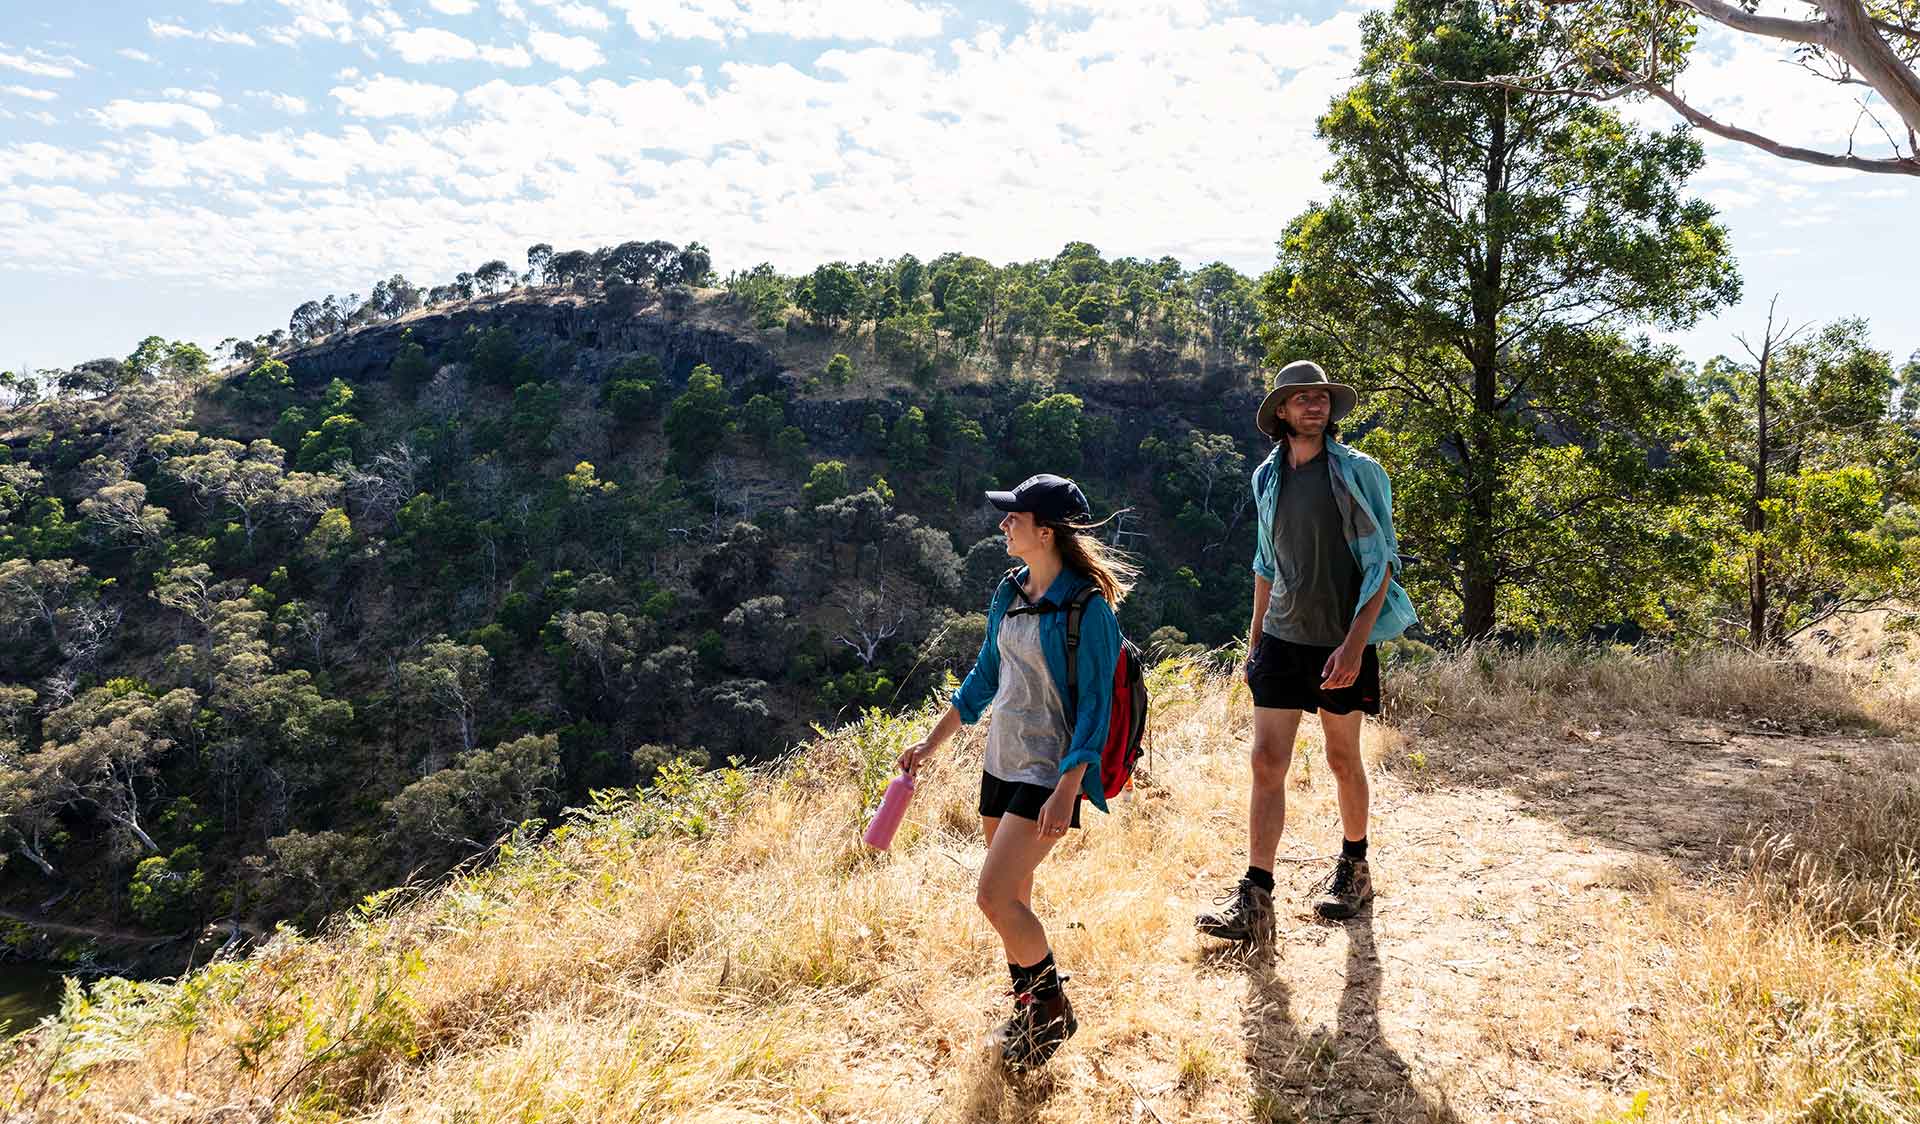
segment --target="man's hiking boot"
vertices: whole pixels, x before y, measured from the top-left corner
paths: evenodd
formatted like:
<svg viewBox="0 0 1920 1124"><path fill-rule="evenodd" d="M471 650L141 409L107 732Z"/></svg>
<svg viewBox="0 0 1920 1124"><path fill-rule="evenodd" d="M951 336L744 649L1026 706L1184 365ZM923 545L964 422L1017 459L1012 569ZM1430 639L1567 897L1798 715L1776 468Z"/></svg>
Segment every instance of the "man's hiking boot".
<svg viewBox="0 0 1920 1124"><path fill-rule="evenodd" d="M1057 988L1049 995L1038 995L1030 990L1016 994L1014 1014L997 1028L990 1037L1001 1053L1003 1061L1011 1070L1022 1070L1044 1065L1065 1041L1077 1031L1077 1021L1063 988Z"/></svg>
<svg viewBox="0 0 1920 1124"><path fill-rule="evenodd" d="M1196 928L1204 935L1235 942L1250 942L1262 946L1271 946L1274 937L1275 917L1271 892L1244 877L1233 892L1219 900L1226 908L1219 911L1200 915L1196 919Z"/></svg>
<svg viewBox="0 0 1920 1124"><path fill-rule="evenodd" d="M1319 895L1313 907L1318 915L1329 920L1344 920L1352 917L1375 896L1368 861L1341 857L1334 871L1315 891Z"/></svg>

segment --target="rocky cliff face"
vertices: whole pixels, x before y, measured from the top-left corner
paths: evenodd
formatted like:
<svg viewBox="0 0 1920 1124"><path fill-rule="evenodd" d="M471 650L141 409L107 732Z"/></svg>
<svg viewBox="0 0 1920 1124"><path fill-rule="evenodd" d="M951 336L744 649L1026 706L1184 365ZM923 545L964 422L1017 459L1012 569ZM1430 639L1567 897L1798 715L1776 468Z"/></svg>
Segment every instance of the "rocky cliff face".
<svg viewBox="0 0 1920 1124"><path fill-rule="evenodd" d="M704 363L721 375L738 400L781 386L787 391L788 417L822 453L853 450L864 417L877 412L890 426L912 403L892 398L801 398L802 372L790 369L774 349L738 331L628 300L519 292L361 329L301 349L285 357L298 386L319 388L335 377L351 383L384 380L407 332L432 355L442 354L472 329L509 328L524 347L563 348L571 359L571 378L597 384L618 364L636 355L654 355L674 387L684 387L692 369ZM1062 379L1058 389L1081 396L1089 413L1113 420L1118 440L1129 449L1154 430L1180 429L1184 418L1205 418L1208 428L1251 428L1251 418L1261 396L1242 371L1208 378L1172 378L1151 387L1132 378ZM970 382L947 388L960 401L984 401L994 393L989 386Z"/></svg>

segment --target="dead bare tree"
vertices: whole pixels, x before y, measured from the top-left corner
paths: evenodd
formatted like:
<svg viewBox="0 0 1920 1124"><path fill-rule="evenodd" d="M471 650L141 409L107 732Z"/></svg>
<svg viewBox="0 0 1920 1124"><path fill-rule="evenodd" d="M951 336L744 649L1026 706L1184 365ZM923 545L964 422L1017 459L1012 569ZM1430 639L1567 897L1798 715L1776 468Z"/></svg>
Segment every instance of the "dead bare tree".
<svg viewBox="0 0 1920 1124"><path fill-rule="evenodd" d="M871 668L883 646L900 633L912 613L884 588L864 589L855 594L836 599L835 605L845 613L848 622L845 630L834 637L835 641L846 645L858 655L864 667Z"/></svg>
<svg viewBox="0 0 1920 1124"><path fill-rule="evenodd" d="M1600 101L1654 97L1698 129L1794 161L1861 172L1920 176L1920 0L1795 0L1809 18L1762 15L1745 5L1718 0L1656 0L1630 4L1617 0L1548 0L1545 19L1558 25L1572 49L1558 66L1540 73L1495 75L1480 81L1435 78L1440 84L1458 87L1493 87L1528 93L1585 97ZM1868 90L1848 131L1844 152L1826 151L1787 143L1759 131L1712 117L1675 89L1702 19L1743 34L1790 45L1794 61L1816 79ZM1870 122L1891 151L1886 157L1859 155L1854 150L1859 131ZM1875 97L1897 119L1891 128L1874 108ZM1619 43L1636 44L1622 53Z"/></svg>

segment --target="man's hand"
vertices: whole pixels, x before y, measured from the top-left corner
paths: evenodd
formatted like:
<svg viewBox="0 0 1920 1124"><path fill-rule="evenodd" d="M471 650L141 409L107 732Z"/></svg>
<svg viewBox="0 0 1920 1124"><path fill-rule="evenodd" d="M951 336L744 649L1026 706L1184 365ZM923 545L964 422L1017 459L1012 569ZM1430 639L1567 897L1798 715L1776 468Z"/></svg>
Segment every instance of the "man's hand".
<svg viewBox="0 0 1920 1124"><path fill-rule="evenodd" d="M1350 637L1332 652L1323 668L1322 690L1336 690L1352 686L1356 681L1362 666L1365 645Z"/></svg>

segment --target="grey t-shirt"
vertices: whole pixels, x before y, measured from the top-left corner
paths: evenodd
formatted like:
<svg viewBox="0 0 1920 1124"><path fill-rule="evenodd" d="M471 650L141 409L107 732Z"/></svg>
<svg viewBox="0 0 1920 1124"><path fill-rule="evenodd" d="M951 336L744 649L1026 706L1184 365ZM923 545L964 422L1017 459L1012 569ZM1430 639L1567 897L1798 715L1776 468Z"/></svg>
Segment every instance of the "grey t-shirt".
<svg viewBox="0 0 1920 1124"><path fill-rule="evenodd" d="M1290 467L1284 454L1279 459L1280 475L1272 539L1276 573L1262 632L1293 643L1332 648L1344 642L1356 609L1362 576L1346 538L1340 511L1332 491L1328 453L1324 451L1300 467Z"/></svg>
<svg viewBox="0 0 1920 1124"><path fill-rule="evenodd" d="M1001 781L1030 783L1053 789L1057 784L1070 733L1059 694L1055 689L1040 645L1040 616L1033 614L1008 615L1002 617L998 634L999 667L998 688L993 699L983 769Z"/></svg>

